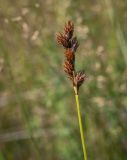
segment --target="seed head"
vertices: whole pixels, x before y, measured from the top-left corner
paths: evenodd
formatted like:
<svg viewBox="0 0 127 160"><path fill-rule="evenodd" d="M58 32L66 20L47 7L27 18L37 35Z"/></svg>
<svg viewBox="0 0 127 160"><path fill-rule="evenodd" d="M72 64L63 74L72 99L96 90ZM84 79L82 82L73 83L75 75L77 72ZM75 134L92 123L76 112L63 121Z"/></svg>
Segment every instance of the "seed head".
<svg viewBox="0 0 127 160"><path fill-rule="evenodd" d="M73 37L74 30L74 26L73 22L69 21L65 24L64 31L63 33L59 32L57 35L57 42L64 47L65 51L64 53L65 57L64 68L65 73L67 74L69 78L72 82L73 83L74 91L76 87L77 92L78 91L81 85L82 85L86 78L86 76L84 72L85 71L80 71L76 72L75 69L75 51L76 53L78 46L79 48L79 44L77 38L78 37Z"/></svg>

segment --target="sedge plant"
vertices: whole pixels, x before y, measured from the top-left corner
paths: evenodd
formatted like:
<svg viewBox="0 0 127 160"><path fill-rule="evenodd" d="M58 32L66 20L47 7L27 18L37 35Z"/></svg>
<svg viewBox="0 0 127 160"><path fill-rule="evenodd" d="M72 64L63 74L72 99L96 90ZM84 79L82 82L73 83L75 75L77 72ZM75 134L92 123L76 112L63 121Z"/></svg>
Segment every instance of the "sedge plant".
<svg viewBox="0 0 127 160"><path fill-rule="evenodd" d="M79 44L77 38L78 37L73 36L74 32L74 25L72 21L68 21L65 25L64 30L63 32L59 32L57 35L57 42L64 47L65 51L64 53L65 57L64 64L64 70L70 80L71 80L73 87L75 95L76 104L77 108L77 112L79 125L81 139L82 145L83 150L84 160L87 160L87 154L86 149L85 138L83 130L83 126L82 121L80 108L79 97L79 89L80 87L86 79L86 74L85 76L84 70L78 71L75 70L75 51L76 53L78 46L79 48Z"/></svg>

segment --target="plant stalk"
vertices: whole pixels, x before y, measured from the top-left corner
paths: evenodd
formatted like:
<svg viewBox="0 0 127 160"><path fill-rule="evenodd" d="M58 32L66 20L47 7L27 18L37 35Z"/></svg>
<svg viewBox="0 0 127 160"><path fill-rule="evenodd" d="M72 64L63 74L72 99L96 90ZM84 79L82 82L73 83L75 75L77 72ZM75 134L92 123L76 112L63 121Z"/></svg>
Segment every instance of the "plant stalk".
<svg viewBox="0 0 127 160"><path fill-rule="evenodd" d="M77 88L75 87L74 86L75 96L77 109L78 119L79 124L80 132L81 139L83 152L84 156L84 160L87 160L87 154L86 150L85 137L83 132L83 128L81 114L79 100L78 91L77 93Z"/></svg>

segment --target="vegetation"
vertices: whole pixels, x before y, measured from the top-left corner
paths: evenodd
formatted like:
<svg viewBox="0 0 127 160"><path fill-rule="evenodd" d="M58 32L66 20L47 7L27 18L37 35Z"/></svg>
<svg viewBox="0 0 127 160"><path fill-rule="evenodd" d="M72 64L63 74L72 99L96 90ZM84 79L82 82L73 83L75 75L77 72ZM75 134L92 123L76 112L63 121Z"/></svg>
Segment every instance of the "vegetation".
<svg viewBox="0 0 127 160"><path fill-rule="evenodd" d="M85 131L88 160L126 160L127 144L127 71L127 24L126 20L127 16L127 2L123 0L93 0L89 1L80 0L76 1L68 0L63 1L53 0L37 0L1 0L0 3L0 78L0 160L80 160L83 156L79 130L78 126L76 106L74 102L74 97L68 80L64 75L63 71L61 48L56 45L55 35L64 25L70 18L75 24L75 31L80 44L78 51L80 54L76 55L77 62L76 63L77 70L84 67L88 79L80 90L80 100L83 124L83 127Z"/></svg>

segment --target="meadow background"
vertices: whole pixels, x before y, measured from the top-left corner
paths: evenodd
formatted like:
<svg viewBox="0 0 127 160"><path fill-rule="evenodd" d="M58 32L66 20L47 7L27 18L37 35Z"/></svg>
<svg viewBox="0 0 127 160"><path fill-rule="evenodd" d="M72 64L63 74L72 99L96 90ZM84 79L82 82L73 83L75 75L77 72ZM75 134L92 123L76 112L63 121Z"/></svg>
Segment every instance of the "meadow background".
<svg viewBox="0 0 127 160"><path fill-rule="evenodd" d="M55 32L61 31L66 21L71 20L75 23L75 33L80 41L80 46L76 54L76 67L79 69L84 68L88 78L84 85L80 89L80 100L84 129L86 133L86 141L88 156L88 160L127 160L127 1L123 0L63 0L0 0L0 160L82 160L83 156L78 125L76 108L74 94L72 87L63 70L63 58L64 60L63 50L56 42Z"/></svg>

